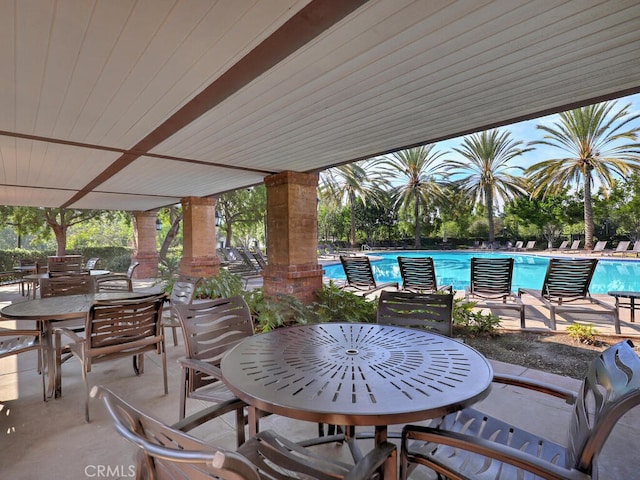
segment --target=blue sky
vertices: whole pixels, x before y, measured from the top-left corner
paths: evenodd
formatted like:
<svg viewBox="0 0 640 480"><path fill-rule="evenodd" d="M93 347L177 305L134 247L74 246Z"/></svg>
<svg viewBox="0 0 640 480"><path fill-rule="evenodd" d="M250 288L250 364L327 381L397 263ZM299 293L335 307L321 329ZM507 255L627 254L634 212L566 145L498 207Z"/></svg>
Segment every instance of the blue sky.
<svg viewBox="0 0 640 480"><path fill-rule="evenodd" d="M515 140L519 140L525 143L542 138L542 131L536 129L536 125L543 124L550 125L557 121L558 117L556 114L547 116L514 124L508 126L500 127L500 131L507 130L511 131L511 138ZM534 151L525 153L513 161L513 165L521 166L525 168L537 162L551 158L555 158L561 155L561 151L553 148L542 145L537 145ZM640 94L620 98L616 100L618 109L627 104L631 104L629 110L631 114L640 113ZM448 151L453 153L446 158L454 158L459 157L455 152L451 152L453 147L459 147L463 137L458 138L436 143L436 149L440 151ZM637 125L640 126L640 120Z"/></svg>

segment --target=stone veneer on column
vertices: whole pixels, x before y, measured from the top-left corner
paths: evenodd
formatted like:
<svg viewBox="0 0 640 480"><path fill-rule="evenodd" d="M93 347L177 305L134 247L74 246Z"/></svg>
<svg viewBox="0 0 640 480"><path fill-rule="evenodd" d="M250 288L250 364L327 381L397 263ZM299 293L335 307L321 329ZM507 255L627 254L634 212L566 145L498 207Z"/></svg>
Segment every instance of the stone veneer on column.
<svg viewBox="0 0 640 480"><path fill-rule="evenodd" d="M180 274L208 278L218 274L220 266L220 261L216 254L216 235L215 216L216 200L212 198L188 197L181 200L183 213L183 254L180 264Z"/></svg>
<svg viewBox="0 0 640 480"><path fill-rule="evenodd" d="M156 211L137 211L133 213L133 219L134 251L132 257L132 262L139 262L139 265L134 272L134 278L154 278L158 276L158 256L156 244L156 231L155 224L157 213Z"/></svg>
<svg viewBox="0 0 640 480"><path fill-rule="evenodd" d="M275 296L279 294L292 295L307 303L315 299L315 294L322 286L323 270L317 259L317 191L318 175L287 171L266 177L265 182L267 190L267 246L268 264L264 271L264 292L266 296Z"/></svg>

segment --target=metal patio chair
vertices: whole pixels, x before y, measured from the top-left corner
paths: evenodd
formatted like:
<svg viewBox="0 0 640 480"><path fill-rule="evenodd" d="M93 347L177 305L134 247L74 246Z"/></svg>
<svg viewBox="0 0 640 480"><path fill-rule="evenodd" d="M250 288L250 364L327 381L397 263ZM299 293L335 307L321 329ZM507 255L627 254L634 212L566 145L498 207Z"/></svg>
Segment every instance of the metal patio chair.
<svg viewBox="0 0 640 480"><path fill-rule="evenodd" d="M427 293L382 291L378 300L377 313L377 323L382 324L428 329L447 336L452 336L452 323L453 293Z"/></svg>
<svg viewBox="0 0 640 480"><path fill-rule="evenodd" d="M139 262L132 262L128 268L126 273L113 273L99 276L95 279L96 289L97 292L114 292L118 291L133 292L133 275L136 269L139 265Z"/></svg>
<svg viewBox="0 0 640 480"><path fill-rule="evenodd" d="M42 298L57 296L87 294L94 293L95 287L94 280L88 272L77 273L65 275L55 276L40 279L40 294Z"/></svg>
<svg viewBox="0 0 640 480"><path fill-rule="evenodd" d="M408 257L398 256L397 259L399 265L402 282L401 290L406 290L424 293L432 293L440 290L452 292L453 290L451 285L438 287L434 263L432 257Z"/></svg>
<svg viewBox="0 0 640 480"><path fill-rule="evenodd" d="M47 401L45 381L45 370L41 367L47 363L44 360L44 349L42 333L40 329L10 329L0 328L0 359L11 356L20 354L28 351L37 350L38 356L38 367L41 376L43 396L43 400ZM51 368L51 366L46 367Z"/></svg>
<svg viewBox="0 0 640 480"><path fill-rule="evenodd" d="M87 377L93 364L124 357L133 357L133 368L137 376L144 372L144 352L154 352L161 355L164 387L164 393L168 394L167 371L165 346L160 321L163 303L166 299L166 293L140 298L122 300L100 301L96 302L90 307L85 324L85 336L81 337L75 332L67 328L55 328L56 362L56 374L59 378L61 371L61 335L67 336L72 342L64 347L80 360L82 368L82 376L85 387L85 419L89 423L89 386Z"/></svg>
<svg viewBox="0 0 640 480"><path fill-rule="evenodd" d="M163 310L162 324L163 332L170 327L172 331L174 347L178 345L177 336L177 331L181 326L175 307L180 304L188 304L192 303L198 284L202 281L201 277L188 276L184 275L180 275L174 282L169 299L169 308Z"/></svg>
<svg viewBox="0 0 640 480"><path fill-rule="evenodd" d="M467 302L474 302L477 308L495 308L515 310L519 313L521 328L525 328L525 307L522 301L512 290L512 282L514 262L513 258L490 258L472 257L471 264L470 285L465 288L465 297Z"/></svg>
<svg viewBox="0 0 640 480"><path fill-rule="evenodd" d="M525 288L519 288L517 296L521 297L525 294L530 295L542 302L550 310L550 328L556 331L556 313L566 312L593 313L592 305L597 305L603 308L607 314L611 314L614 318L614 327L617 334L621 334L618 311L614 306L591 296L589 292L589 288L598 260L597 258L581 259L557 258L551 258L546 273L541 290ZM565 305L571 302L578 302L571 305Z"/></svg>
<svg viewBox="0 0 640 480"><path fill-rule="evenodd" d="M185 432L209 420L217 417L229 411L229 404L221 404L189 417L173 426L168 426L137 409L109 390L101 386L95 386L91 393L92 397L102 399L117 432L138 447L136 458L138 478L171 479L201 479L218 478L228 480L291 480L304 478L324 480L363 480L375 477L377 472L389 458L395 459L396 445L386 442L379 445L354 465L340 462L318 455L311 450L300 446L271 431L260 432L242 445L235 452L219 448L194 437Z"/></svg>
<svg viewBox="0 0 640 480"><path fill-rule="evenodd" d="M387 287L398 288L398 282L377 283L374 277L369 257L367 256L351 256L341 255L340 260L346 276L346 284L341 288L366 295Z"/></svg>
<svg viewBox="0 0 640 480"><path fill-rule="evenodd" d="M186 356L178 360L182 368L179 413L179 420L186 416L186 398L218 403L235 399L235 397L222 381L220 362L225 352L247 337L254 334L253 323L249 307L241 296L228 297L191 304L179 304L174 307L183 331ZM244 427L245 423L244 403L239 403L236 412L236 429L238 446L244 442Z"/></svg>
<svg viewBox="0 0 640 480"><path fill-rule="evenodd" d="M629 340L611 346L592 361L579 392L574 392L520 377L494 375L494 381L536 391L562 399L574 406L566 430L568 439L560 444L471 408L464 409L435 420L428 426L408 425L404 427L401 444L400 479L405 480L415 467L422 465L437 473L439 477L462 480L509 480L519 478L569 480L597 479L597 458L615 424L625 413L640 403L640 359Z"/></svg>

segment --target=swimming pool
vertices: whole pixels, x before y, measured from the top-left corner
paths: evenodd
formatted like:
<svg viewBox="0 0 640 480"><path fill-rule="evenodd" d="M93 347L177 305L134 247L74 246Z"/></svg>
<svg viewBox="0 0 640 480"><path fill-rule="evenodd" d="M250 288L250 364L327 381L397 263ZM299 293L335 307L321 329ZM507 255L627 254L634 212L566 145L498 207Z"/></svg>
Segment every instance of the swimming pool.
<svg viewBox="0 0 640 480"><path fill-rule="evenodd" d="M514 258L514 271L512 285L514 292L519 288L541 288L548 264L549 258L544 256L511 254L492 252L481 252L398 251L386 253L375 253L370 256L381 258L372 260L372 267L376 281L381 282L396 281L401 282L401 277L397 260L397 256L425 257L430 256L434 259L438 285L452 285L457 290L463 290L469 283L471 257L500 257L509 256ZM600 258L589 289L592 294L603 293L613 290L623 290L640 291L640 261ZM346 279L341 264L324 266L325 277L331 279Z"/></svg>

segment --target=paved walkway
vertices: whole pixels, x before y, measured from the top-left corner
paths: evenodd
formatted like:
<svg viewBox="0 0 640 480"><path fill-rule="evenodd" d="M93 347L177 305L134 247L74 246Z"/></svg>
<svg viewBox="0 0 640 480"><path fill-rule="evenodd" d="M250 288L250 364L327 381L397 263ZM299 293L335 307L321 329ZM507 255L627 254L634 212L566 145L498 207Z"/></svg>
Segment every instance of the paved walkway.
<svg viewBox="0 0 640 480"><path fill-rule="evenodd" d="M115 432L100 403L92 400L90 405L92 418L91 424L84 423L83 406L84 389L77 360L73 359L64 364L62 377L63 397L42 403L39 376L36 371L36 354L28 353L0 360L0 477L14 480L48 478L84 479L89 478L129 478L135 449ZM147 355L144 374L136 378L127 358L94 366L88 377L91 384L104 384L143 410L167 423L177 422L180 373L176 360L185 353L181 338L177 348L168 341L169 394L163 396L160 359L155 355ZM556 399L545 398L542 394L519 391L512 387L496 385L487 399L479 404L479 408L565 444L571 407ZM601 479L626 479L637 478L640 465L637 449L640 444L640 408L625 415L615 428L600 459ZM233 415L229 415L194 430L192 434L224 448L234 449ZM317 433L317 425L272 415L262 420L261 428L275 430L294 440L312 437ZM575 380L498 362L492 362L495 371L536 378L576 390L580 383ZM0 287L0 307L14 301L24 301L17 291L17 286ZM318 448L328 455L348 459L347 448L338 444L330 444ZM152 281L136 282L136 289L156 289ZM204 407L202 402L188 401L189 412ZM432 478L429 474L416 472L413 478ZM362 440L364 449L368 445L371 440Z"/></svg>

